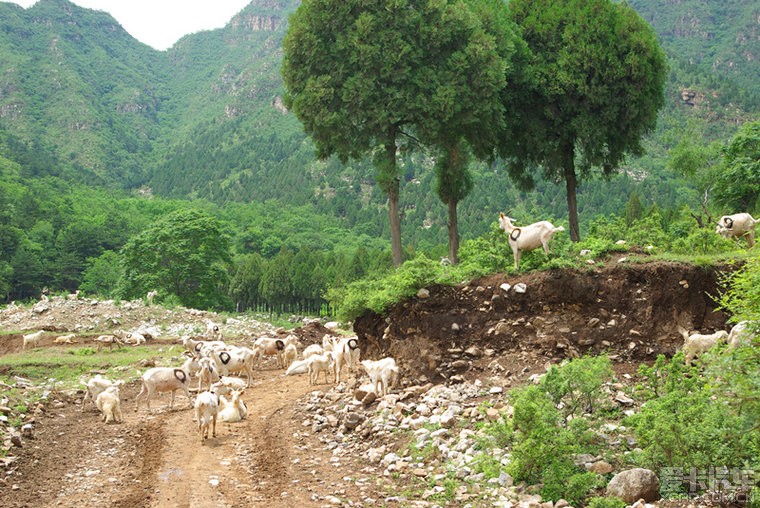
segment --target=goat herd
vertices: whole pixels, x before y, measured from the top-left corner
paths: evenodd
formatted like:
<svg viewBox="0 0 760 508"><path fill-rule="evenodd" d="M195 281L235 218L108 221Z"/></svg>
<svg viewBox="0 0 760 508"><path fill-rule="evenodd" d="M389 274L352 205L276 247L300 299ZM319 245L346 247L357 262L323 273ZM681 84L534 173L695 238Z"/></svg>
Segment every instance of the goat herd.
<svg viewBox="0 0 760 508"><path fill-rule="evenodd" d="M518 270L522 252L530 251L542 247L546 255L549 255L549 242L557 232L565 231L562 226L556 227L547 221L540 221L520 228L514 224L515 220L500 212L499 222L500 228L504 230L508 236L508 242L513 253L515 270ZM760 219L755 219L748 213L738 213L738 214L722 216L717 223L716 233L724 237L738 239L746 237L749 249L754 246L755 226Z"/></svg>
<svg viewBox="0 0 760 508"><path fill-rule="evenodd" d="M298 360L298 337L289 334L285 339L262 337L256 339L251 347L227 345L222 339L218 325L209 322L207 340L197 340L188 336L180 338L187 357L180 367L152 367L141 375L141 390L135 398L137 412L143 399L149 411L151 398L157 393L171 393L169 407L173 408L175 393L180 389L191 402L190 383L192 378L198 379L198 393L193 404L194 416L203 443L211 431L211 437L216 437L216 423L218 419L224 422L236 422L246 419L248 410L241 397L250 386L255 362L266 357L276 357L278 367L286 370L287 375L308 374L310 383L316 385L322 372L327 384L334 375L334 382L339 383L344 370L356 371L360 364L369 376L372 392L381 397L397 383L399 372L395 359L387 357L377 361L361 360L357 337L339 338L328 334L323 337L322 345L314 344L305 348ZM89 399L96 405L105 423L122 421L119 388L124 382L109 380L98 374L86 382L86 392L82 402L82 411Z"/></svg>

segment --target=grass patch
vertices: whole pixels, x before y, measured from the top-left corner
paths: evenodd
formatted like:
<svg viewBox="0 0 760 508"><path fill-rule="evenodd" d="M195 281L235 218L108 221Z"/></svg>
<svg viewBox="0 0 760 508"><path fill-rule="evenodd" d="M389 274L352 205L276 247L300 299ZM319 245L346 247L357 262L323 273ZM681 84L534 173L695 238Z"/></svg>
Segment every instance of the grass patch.
<svg viewBox="0 0 760 508"><path fill-rule="evenodd" d="M3 356L0 360L0 375L9 384L13 384L13 376L19 376L37 384L54 379L58 388L74 388L80 386L80 377L90 375L93 371L104 372L107 377L131 381L139 376L136 366L139 361L146 358L158 358L168 363L171 357L180 354L180 349L175 347L138 346L134 347L116 349L99 353L91 347L84 347L67 349L53 348L36 348L32 350Z"/></svg>

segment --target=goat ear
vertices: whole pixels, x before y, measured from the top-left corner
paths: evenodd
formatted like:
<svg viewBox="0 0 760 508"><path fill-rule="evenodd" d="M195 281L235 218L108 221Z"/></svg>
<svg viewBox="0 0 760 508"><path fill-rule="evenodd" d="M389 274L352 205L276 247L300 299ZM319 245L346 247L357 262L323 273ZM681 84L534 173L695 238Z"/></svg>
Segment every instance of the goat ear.
<svg viewBox="0 0 760 508"><path fill-rule="evenodd" d="M504 215L501 211L500 214L500 218L504 218Z"/></svg>

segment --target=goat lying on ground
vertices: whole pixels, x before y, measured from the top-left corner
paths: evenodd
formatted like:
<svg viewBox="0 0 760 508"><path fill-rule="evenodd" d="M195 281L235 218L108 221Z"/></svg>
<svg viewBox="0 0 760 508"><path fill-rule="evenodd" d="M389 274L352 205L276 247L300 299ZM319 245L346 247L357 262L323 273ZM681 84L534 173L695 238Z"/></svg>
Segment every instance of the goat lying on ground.
<svg viewBox="0 0 760 508"><path fill-rule="evenodd" d="M308 372L309 364L309 358L315 354L311 354L310 357L295 361L290 365L286 371L286 375L294 375L306 373Z"/></svg>
<svg viewBox="0 0 760 508"><path fill-rule="evenodd" d="M247 418L247 408L244 402L240 397L245 391L241 391L235 390L231 392L231 399L228 401L224 396L220 396L221 406L222 408L219 413L219 418L224 422L230 423L242 421Z"/></svg>
<svg viewBox="0 0 760 508"><path fill-rule="evenodd" d="M70 334L62 335L54 339L54 343L59 344L74 344L76 335L72 333L73 334Z"/></svg>
<svg viewBox="0 0 760 508"><path fill-rule="evenodd" d="M369 360L365 360L360 363L367 373L374 388L376 394L380 397L384 396L396 383L398 379L399 371L394 358L388 357L375 361Z"/></svg>
<svg viewBox="0 0 760 508"><path fill-rule="evenodd" d="M96 404L103 416L102 418L105 423L114 422L118 423L122 422L122 415L120 407L120 391L118 385L121 383L117 382L100 393L96 399Z"/></svg>
<svg viewBox="0 0 760 508"><path fill-rule="evenodd" d="M42 337L44 333L44 329L34 333L23 335L22 340L22 350L26 350L27 346L31 345L32 347L36 347L39 341Z"/></svg>
<svg viewBox="0 0 760 508"><path fill-rule="evenodd" d="M196 399L194 405L194 411L202 443L203 444L208 437L209 429L210 425L212 428L212 437L216 437L216 423L218 415L220 401L218 395L210 391L206 391L199 394Z"/></svg>
<svg viewBox="0 0 760 508"><path fill-rule="evenodd" d="M308 358L313 355L322 355L325 351L321 345L317 344L311 344L305 348L302 354L304 360Z"/></svg>
<svg viewBox="0 0 760 508"><path fill-rule="evenodd" d="M139 345L145 343L146 339L144 335L134 332L129 333L125 333L121 340L123 343L133 345Z"/></svg>
<svg viewBox="0 0 760 508"><path fill-rule="evenodd" d="M146 398L147 407L150 411L150 400L155 393L171 392L170 407L172 409L176 390L182 390L189 401L192 401L188 388L191 376L199 369L198 358L195 356L186 360L181 367L177 368L169 367L155 367L147 370L142 376L142 385L141 390L135 398L136 404L136 412L139 408L139 400L144 394Z"/></svg>
<svg viewBox="0 0 760 508"><path fill-rule="evenodd" d="M686 365L690 365L695 356L699 356L721 342L727 339L729 335L726 331L722 330L716 332L708 335L696 333L690 334L683 328L679 326L678 329L684 339L684 343L683 347Z"/></svg>
<svg viewBox="0 0 760 508"><path fill-rule="evenodd" d="M749 249L754 247L755 225L760 219L756 220L749 213L739 213L734 215L722 216L717 224L716 233L726 238L737 238L746 237Z"/></svg>
<svg viewBox="0 0 760 508"><path fill-rule="evenodd" d="M547 256L549 255L549 249L548 244L556 232L564 231L563 226L555 227L548 221L541 221L522 227L515 226L512 222L514 220L500 212L499 222L500 226L508 234L508 242L513 252L514 261L516 270L519 270L519 263L522 252L534 250L542 246Z"/></svg>

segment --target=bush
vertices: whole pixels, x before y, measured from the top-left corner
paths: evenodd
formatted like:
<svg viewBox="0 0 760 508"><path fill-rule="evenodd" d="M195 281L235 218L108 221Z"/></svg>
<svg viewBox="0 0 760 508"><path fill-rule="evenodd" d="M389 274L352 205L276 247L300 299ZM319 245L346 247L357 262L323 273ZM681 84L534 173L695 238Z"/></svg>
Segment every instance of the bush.
<svg viewBox="0 0 760 508"><path fill-rule="evenodd" d="M617 497L612 496L610 497L596 497L589 499L588 508L623 508L627 505L623 500Z"/></svg>
<svg viewBox="0 0 760 508"><path fill-rule="evenodd" d="M578 417L585 413L592 413L601 407L605 399L600 389L604 383L612 379L613 373L610 360L604 356L586 357L573 360L562 366L552 366L542 380L541 385L547 392L556 406L562 404L564 417Z"/></svg>
<svg viewBox="0 0 760 508"><path fill-rule="evenodd" d="M640 370L647 382L642 393L650 397L639 413L628 418L625 423L634 430L638 445L642 450L635 459L640 466L655 470L664 467L681 467L685 465L699 469L711 466L742 467L757 467L760 454L760 433L757 427L757 409L748 411L721 387L723 383L709 374L715 365L721 365L721 377L733 369L738 369L757 380L757 363L752 373L745 370L746 364L736 365L730 356L707 354L703 359L708 375L701 375L697 369L683 366L683 356L679 354L669 361L661 355L651 368L643 366Z"/></svg>
<svg viewBox="0 0 760 508"><path fill-rule="evenodd" d="M528 386L511 392L511 401L514 407L513 425L515 430L512 453L508 471L517 481L524 481L530 484L542 484L541 495L546 499L557 501L562 497L574 505L580 505L584 497L600 483L597 475L587 472L574 464L572 458L574 454L590 451L591 436L588 430L587 422L583 419L574 419L568 427L561 426L564 420L543 388L536 386Z"/></svg>

